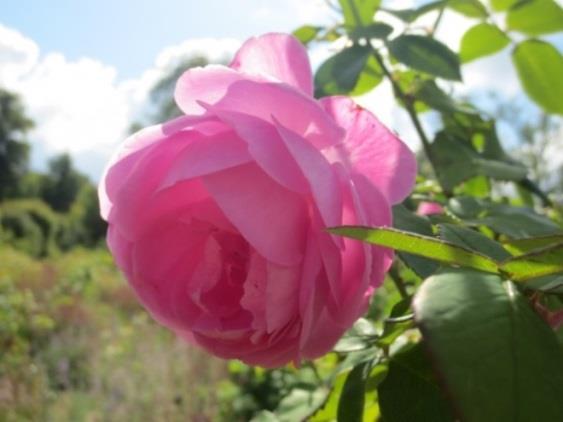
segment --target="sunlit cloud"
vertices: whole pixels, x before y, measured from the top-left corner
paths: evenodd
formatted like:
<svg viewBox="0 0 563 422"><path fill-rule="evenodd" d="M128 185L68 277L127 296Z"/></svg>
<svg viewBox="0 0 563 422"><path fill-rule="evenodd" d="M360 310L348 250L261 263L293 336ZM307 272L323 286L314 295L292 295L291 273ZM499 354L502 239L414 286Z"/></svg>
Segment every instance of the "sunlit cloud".
<svg viewBox="0 0 563 422"><path fill-rule="evenodd" d="M35 42L16 31L0 25L0 85L19 94L22 98L27 112L36 124L29 137L32 144L32 163L37 167L41 167L47 157L57 153L68 152L75 157L78 165L94 179L98 178L105 162L111 153L127 134L132 121L141 116L149 101L148 96L151 89L159 79L184 59L191 56L204 56L213 61L223 61L231 56L240 44L236 39L209 39L189 40L177 45L164 48L156 58L153 66L136 78L119 81L117 68L87 57L69 61L64 55L57 53L40 54L39 48Z"/></svg>
<svg viewBox="0 0 563 422"><path fill-rule="evenodd" d="M63 151L70 152L84 171L97 180L107 158L126 135L133 121L141 119L150 102L148 96L151 89L160 78L188 57L205 56L212 62L228 60L240 45L241 40L208 38L187 40L181 43L163 48L155 58L153 65L135 77L122 80L115 66L87 57L71 60L59 53L41 51L38 43L13 29L0 25L0 85L21 95L30 116L37 124L29 138L33 144L33 164L37 167L43 165L47 157ZM443 84L447 88L460 95L480 95L493 90L506 100L513 98L525 98L510 60L510 53L508 48L504 53L477 60L462 67L464 83ZM250 18L268 22L283 19L294 23L290 30L302 24L329 25L337 21L337 13L326 5L326 0L288 0L282 8L268 1L258 4ZM365 107L374 111L381 121L395 130L414 148L418 147L418 138L404 110L396 105L390 84L382 83L376 90L356 99ZM453 50L458 51L462 34L478 21L446 10L436 36ZM346 39L335 43L314 46L310 51L311 62L314 69L345 45ZM437 11L424 15L413 26L422 32L432 27L437 17ZM413 0L386 1L386 6L398 9L411 7L421 3ZM380 17L396 26L399 34L403 23L382 12ZM423 117L428 128L435 127L436 116L429 114Z"/></svg>

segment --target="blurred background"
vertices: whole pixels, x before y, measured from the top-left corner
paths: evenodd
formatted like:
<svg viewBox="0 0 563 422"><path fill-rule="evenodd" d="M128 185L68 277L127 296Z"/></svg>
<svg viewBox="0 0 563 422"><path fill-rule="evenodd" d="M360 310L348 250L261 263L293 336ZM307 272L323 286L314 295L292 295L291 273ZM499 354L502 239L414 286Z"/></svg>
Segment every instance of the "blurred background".
<svg viewBox="0 0 563 422"><path fill-rule="evenodd" d="M3 0L0 12L0 421L39 420L244 420L258 408L272 408L283 395L283 384L294 375L291 369L273 374L239 364L217 361L178 340L166 330L156 325L139 305L104 247L105 224L98 216L96 185L107 161L119 143L137 129L174 117L178 112L171 97L175 81L186 68L212 63L228 63L233 53L247 37L273 31L289 32L304 24L329 26L340 19L333 2L320 0L208 0L202 3L189 0L133 1ZM464 86L451 86L456 96L470 98L496 119L506 148L530 166L533 178L550 194L561 197L563 176L563 131L560 118L547 116L523 94L507 51L463 66ZM356 98L404 139L415 151L419 147L405 110L396 105L390 84L383 82L369 94ZM473 23L466 16L447 10L437 37L457 52L461 36ZM339 40L331 44L311 45L310 54L314 69L339 47ZM403 0L383 2L397 9L419 6L426 1ZM423 115L423 124L432 132L437 116L430 112ZM429 13L415 23L423 27L435 21L437 15ZM561 34L549 38L561 50Z"/></svg>

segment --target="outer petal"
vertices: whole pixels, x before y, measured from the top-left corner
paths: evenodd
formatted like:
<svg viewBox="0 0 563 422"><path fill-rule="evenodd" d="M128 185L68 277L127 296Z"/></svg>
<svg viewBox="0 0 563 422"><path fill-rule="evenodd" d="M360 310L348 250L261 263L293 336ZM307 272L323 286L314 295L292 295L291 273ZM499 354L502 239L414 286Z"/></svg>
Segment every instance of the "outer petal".
<svg viewBox="0 0 563 422"><path fill-rule="evenodd" d="M217 117L233 128L242 139L247 143L249 152L256 161L257 164L272 178L282 185L295 192L306 193L307 191L306 187L307 183L300 169L272 124L258 118L232 111L216 111Z"/></svg>
<svg viewBox="0 0 563 422"><path fill-rule="evenodd" d="M199 67L188 69L178 80L176 84L174 95L175 100L179 108L188 115L201 115L205 113L205 109L199 102L214 104L226 95L228 89L233 83L247 79L247 76L227 67L220 65L209 65L205 67Z"/></svg>
<svg viewBox="0 0 563 422"><path fill-rule="evenodd" d="M178 153L173 162L170 163L166 176L160 185L159 189L163 189L180 182L227 168L250 162L252 159L244 142L232 132L225 132L209 137L203 136L191 140L182 151Z"/></svg>
<svg viewBox="0 0 563 422"><path fill-rule="evenodd" d="M182 75L177 84L175 94L176 101L181 110L190 115L201 115L206 111L211 115L223 111L229 111L256 117L272 124L274 118L287 128L303 136L317 147L322 148L336 144L342 140L344 132L314 99L286 84L274 82L255 76L247 75L222 66L208 66L204 68L196 68L188 70Z"/></svg>
<svg viewBox="0 0 563 422"><path fill-rule="evenodd" d="M301 43L294 37L288 34L270 33L246 41L237 53L229 67L248 73L255 73L268 75L297 88L309 95L313 96L313 80L307 52Z"/></svg>
<svg viewBox="0 0 563 422"><path fill-rule="evenodd" d="M337 177L332 167L323 155L315 148L304 139L297 134L287 129L276 122L276 128L295 161L303 173L308 183L316 204L326 226L330 227L339 225L341 219L342 209L342 203L341 192Z"/></svg>
<svg viewBox="0 0 563 422"><path fill-rule="evenodd" d="M405 144L383 125L377 119L373 114L357 105L350 99L346 97L328 97L322 99L321 103L327 112L335 119L338 124L346 130L346 135L343 142L324 151L331 162L341 162L348 171L361 173L383 193L392 204L400 203L411 192L416 176L416 161L414 155Z"/></svg>
<svg viewBox="0 0 563 422"><path fill-rule="evenodd" d="M182 130L192 129L197 126L198 132L209 135L225 130L225 125L213 118L208 116L200 117L184 116L159 125L146 128L132 135L121 144L112 157L105 169L98 187L98 192L102 218L108 219L113 203L117 194L127 182L139 163L149 155L155 146L159 144L170 136Z"/></svg>

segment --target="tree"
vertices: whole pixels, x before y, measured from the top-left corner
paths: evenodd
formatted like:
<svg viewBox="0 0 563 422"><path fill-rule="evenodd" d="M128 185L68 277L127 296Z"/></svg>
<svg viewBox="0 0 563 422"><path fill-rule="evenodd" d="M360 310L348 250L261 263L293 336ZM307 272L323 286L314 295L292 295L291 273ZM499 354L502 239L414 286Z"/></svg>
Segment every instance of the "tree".
<svg viewBox="0 0 563 422"><path fill-rule="evenodd" d="M182 60L160 79L155 84L150 91L149 96L151 103L151 110L146 118L133 122L130 127L130 132L132 133L137 131L148 125L160 123L181 116L182 112L177 106L174 99L174 91L178 78L188 69L209 64L209 60L203 56L194 56Z"/></svg>
<svg viewBox="0 0 563 422"><path fill-rule="evenodd" d="M74 222L79 234L79 238L81 243L89 247L97 245L105 236L107 227L107 223L100 217L100 213L99 202L96 188L91 183L85 183L81 188L70 210L71 218Z"/></svg>
<svg viewBox="0 0 563 422"><path fill-rule="evenodd" d="M18 96L0 88L0 200L13 195L17 192L19 181L27 171L29 158L29 146L24 139L27 131L33 127L33 123L25 114L23 107Z"/></svg>
<svg viewBox="0 0 563 422"><path fill-rule="evenodd" d="M79 191L82 186L87 183L87 178L76 170L73 166L71 158L66 152L49 160L49 169L43 180L43 185L41 191L41 198L50 205L53 210L61 212L67 212L76 198Z"/></svg>

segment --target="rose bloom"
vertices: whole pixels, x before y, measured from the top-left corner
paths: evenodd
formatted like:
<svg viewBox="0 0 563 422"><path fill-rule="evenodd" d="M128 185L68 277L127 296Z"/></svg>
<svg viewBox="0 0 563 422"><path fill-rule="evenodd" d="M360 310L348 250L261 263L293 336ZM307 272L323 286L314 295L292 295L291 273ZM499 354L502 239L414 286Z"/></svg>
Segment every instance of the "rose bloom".
<svg viewBox="0 0 563 422"><path fill-rule="evenodd" d="M342 225L391 226L390 205L402 201L412 190L417 167L412 152L371 114L346 97L313 98L312 74L306 50L294 37L282 34L269 34L246 41L228 67L213 65L187 70L178 81L174 98L185 116L141 131L124 142L109 163L99 187L102 217L109 222L107 245L142 303L155 319L178 334L222 358L237 358L247 363L269 367L319 357L330 350L344 332L366 311L371 295L382 282L392 260L392 251L328 234L325 228Z"/></svg>
<svg viewBox="0 0 563 422"><path fill-rule="evenodd" d="M439 204L440 203L423 201L419 203L416 213L424 216L428 215L443 214L444 212L444 208Z"/></svg>

